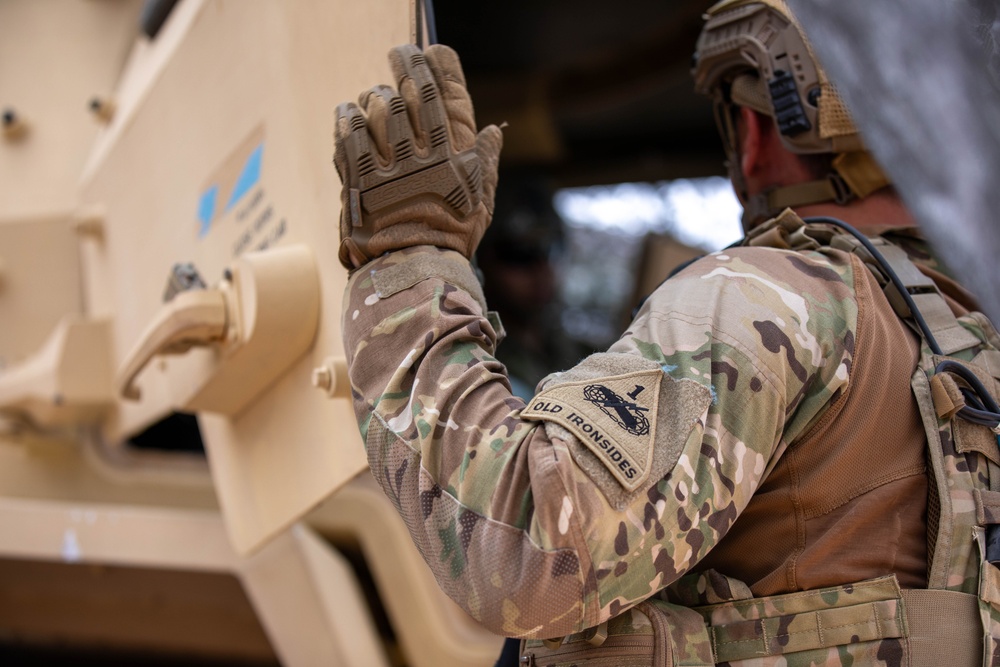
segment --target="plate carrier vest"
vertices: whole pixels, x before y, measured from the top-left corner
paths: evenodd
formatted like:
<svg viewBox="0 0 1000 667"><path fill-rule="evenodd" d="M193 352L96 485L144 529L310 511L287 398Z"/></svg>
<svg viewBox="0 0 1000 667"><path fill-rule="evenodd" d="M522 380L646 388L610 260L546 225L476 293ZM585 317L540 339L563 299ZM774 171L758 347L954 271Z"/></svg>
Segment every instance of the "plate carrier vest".
<svg viewBox="0 0 1000 667"><path fill-rule="evenodd" d="M855 254L870 269L897 315L920 336L920 361L910 381L927 437L928 490L928 588L901 591L894 575L837 587L755 598L745 584L713 571L686 575L659 594L595 628L556 640L522 641L521 665L599 667L642 665L698 667L792 667L818 665L916 667L1000 667L1000 567L1000 527L1000 412L993 397L1000 395L1000 336L987 318L977 311L957 319L934 282L916 267L904 250L879 237L866 239L839 221L826 218L803 221L789 209L753 230L740 244L807 252L829 247Z"/></svg>

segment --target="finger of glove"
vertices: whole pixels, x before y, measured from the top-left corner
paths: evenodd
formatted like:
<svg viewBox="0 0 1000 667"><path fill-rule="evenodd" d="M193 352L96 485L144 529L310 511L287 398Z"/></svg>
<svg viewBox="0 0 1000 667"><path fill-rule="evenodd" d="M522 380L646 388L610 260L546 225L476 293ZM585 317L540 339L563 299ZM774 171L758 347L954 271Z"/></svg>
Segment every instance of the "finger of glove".
<svg viewBox="0 0 1000 667"><path fill-rule="evenodd" d="M441 94L453 147L458 151L470 148L476 143L476 126L473 105L467 89L466 81L458 54L448 46L437 44L428 47L424 54Z"/></svg>
<svg viewBox="0 0 1000 667"><path fill-rule="evenodd" d="M347 160L345 142L346 136L349 132L349 124L347 117L349 112L347 108L348 103L343 103L336 108L334 115L334 151L333 160L339 177L343 185L348 185ZM343 117L345 123L342 128L341 122Z"/></svg>
<svg viewBox="0 0 1000 667"><path fill-rule="evenodd" d="M503 143L503 135L501 129L495 125L489 125L479 132L476 138L475 151L480 163L482 174L482 199L488 211L492 214L496 189L498 181L498 165Z"/></svg>
<svg viewBox="0 0 1000 667"><path fill-rule="evenodd" d="M352 238L346 237L342 239L338 252L338 257L342 265L350 271L358 268L369 261L370 257L363 251L359 247Z"/></svg>
<svg viewBox="0 0 1000 667"><path fill-rule="evenodd" d="M375 167L372 142L364 114L357 105L348 102L338 105L336 112L335 133L335 151L334 158L345 187L357 188L361 178L371 172Z"/></svg>
<svg viewBox="0 0 1000 667"><path fill-rule="evenodd" d="M367 125L382 166L386 166L398 159L405 159L410 153L409 147L412 141L412 130L407 116L405 103L392 87L379 85L362 94L358 100L367 117Z"/></svg>
<svg viewBox="0 0 1000 667"><path fill-rule="evenodd" d="M440 92L424 55L417 46L408 44L393 48L389 54L389 63L397 84L397 88L406 105L418 147L424 152L432 152L445 147L447 136L446 114Z"/></svg>

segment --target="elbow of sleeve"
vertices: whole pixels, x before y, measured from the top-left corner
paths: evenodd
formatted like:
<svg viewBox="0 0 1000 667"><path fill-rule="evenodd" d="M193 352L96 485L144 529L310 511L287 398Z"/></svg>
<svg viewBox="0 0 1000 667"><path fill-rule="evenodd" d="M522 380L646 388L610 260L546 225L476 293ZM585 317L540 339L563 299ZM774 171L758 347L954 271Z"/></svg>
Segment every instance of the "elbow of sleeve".
<svg viewBox="0 0 1000 667"><path fill-rule="evenodd" d="M443 488L423 467L419 456L400 443L398 438L385 437L389 432L376 415L369 426L368 456L373 475L404 520L413 542L427 564L442 591L488 630L503 636L545 638L570 634L598 624L599 609L589 558L581 545L547 549L535 543L524 528L488 516L484 510L475 511L467 498L460 502L461 490Z"/></svg>
<svg viewBox="0 0 1000 667"><path fill-rule="evenodd" d="M478 547L470 544L466 551L461 574L457 578L454 563L441 562L432 568L439 585L451 598L487 629L496 634L513 637L546 638L567 635L597 624L596 613L585 613L585 579L577 553L569 549L546 551L532 545L524 534L506 526L497 526L520 534L519 538L507 548L500 548L491 540Z"/></svg>

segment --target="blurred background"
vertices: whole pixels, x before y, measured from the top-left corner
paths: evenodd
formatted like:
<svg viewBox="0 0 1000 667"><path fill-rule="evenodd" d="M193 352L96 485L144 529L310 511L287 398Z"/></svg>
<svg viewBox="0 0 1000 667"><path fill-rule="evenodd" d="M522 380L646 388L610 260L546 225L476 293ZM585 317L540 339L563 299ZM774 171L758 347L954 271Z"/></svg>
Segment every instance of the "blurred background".
<svg viewBox="0 0 1000 667"><path fill-rule="evenodd" d="M455 48L461 56L480 124L506 122L497 214L479 255L489 302L500 314L509 336L498 352L515 380L517 393L528 398L543 375L569 366L583 354L607 347L623 331L636 304L659 284L674 267L698 255L719 249L741 238L741 209L724 174L723 155L707 100L693 94L689 66L707 2L670 2L635 0L612 4L595 0L472 4L453 0L436 0L435 7L439 41Z"/></svg>

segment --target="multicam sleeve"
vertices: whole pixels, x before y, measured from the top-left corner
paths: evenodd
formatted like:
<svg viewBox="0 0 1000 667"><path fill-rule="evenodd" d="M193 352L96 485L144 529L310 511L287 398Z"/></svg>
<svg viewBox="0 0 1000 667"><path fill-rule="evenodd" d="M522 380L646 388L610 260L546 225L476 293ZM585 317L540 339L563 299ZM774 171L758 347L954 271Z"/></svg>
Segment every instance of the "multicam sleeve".
<svg viewBox="0 0 1000 667"><path fill-rule="evenodd" d="M704 259L657 292L625 335L611 349L549 379L530 407L511 394L503 366L493 357L498 334L488 320L472 269L459 254L424 246L382 256L353 274L345 294L344 329L355 407L373 474L406 522L413 539L445 592L493 632L510 636L553 638L591 627L642 601L689 570L724 536L793 432L815 417L846 377L842 370L843 345L819 343L815 333L835 321L841 330L850 323L843 311L849 265L838 274L825 259L805 268L789 264L792 273L813 274L814 294L768 276L773 272L759 250ZM821 289L823 280L835 282L839 295Z"/></svg>

